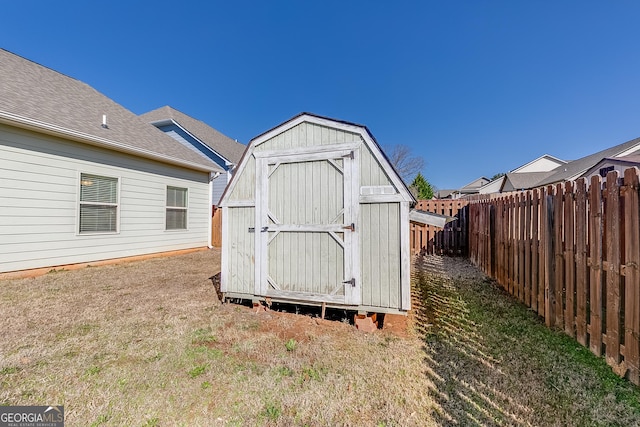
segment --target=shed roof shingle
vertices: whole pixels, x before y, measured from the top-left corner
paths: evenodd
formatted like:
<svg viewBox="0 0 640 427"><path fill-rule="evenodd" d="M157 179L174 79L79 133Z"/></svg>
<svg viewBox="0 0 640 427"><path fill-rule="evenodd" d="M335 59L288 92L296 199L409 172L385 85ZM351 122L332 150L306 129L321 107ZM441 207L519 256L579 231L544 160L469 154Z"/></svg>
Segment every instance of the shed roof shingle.
<svg viewBox="0 0 640 427"><path fill-rule="evenodd" d="M58 132L63 135L74 135L85 142L93 143L113 149L137 154L141 156L203 170L222 171L215 163L182 145L87 84L0 48L0 118L15 124L31 123L34 128ZM103 115L107 117L107 128L101 127Z"/></svg>
<svg viewBox="0 0 640 427"><path fill-rule="evenodd" d="M150 123L155 123L170 120L175 122L213 150L232 163L237 164L241 158L246 146L228 137L205 123L179 111L169 106L165 106L141 115L142 119Z"/></svg>

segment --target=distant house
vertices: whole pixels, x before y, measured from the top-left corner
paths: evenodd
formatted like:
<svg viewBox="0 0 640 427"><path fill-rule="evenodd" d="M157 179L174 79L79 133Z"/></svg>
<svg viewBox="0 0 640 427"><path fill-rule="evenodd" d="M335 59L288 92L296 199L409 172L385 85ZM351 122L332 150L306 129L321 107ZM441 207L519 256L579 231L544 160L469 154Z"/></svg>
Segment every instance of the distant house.
<svg viewBox="0 0 640 427"><path fill-rule="evenodd" d="M152 124L182 144L204 155L225 170L213 179L212 194L213 205L217 205L227 184L230 180L233 170L240 160L246 146L226 136L205 123L187 115L169 106L165 106L142 115L142 119Z"/></svg>
<svg viewBox="0 0 640 427"><path fill-rule="evenodd" d="M538 182L530 188L567 181L571 181L583 176L590 170L605 159L621 158L633 154L640 154L640 137L626 142L567 163L554 169L552 174Z"/></svg>
<svg viewBox="0 0 640 427"><path fill-rule="evenodd" d="M490 182L479 189L479 194L486 194L501 193L520 190L529 188L544 179L553 174L554 169L566 164L568 162L546 154L514 169L502 176Z"/></svg>
<svg viewBox="0 0 640 427"><path fill-rule="evenodd" d="M489 179L483 176L483 177L478 178L462 187L458 189L451 192L448 198L457 199L470 195L479 193L480 188L489 183L490 181Z"/></svg>
<svg viewBox="0 0 640 427"><path fill-rule="evenodd" d="M634 154L618 157L612 157L603 159L580 176L590 180L592 176L597 175L601 177L603 182L606 182L606 177L609 172L614 171L618 171L622 177L626 169L633 167L640 168L640 154Z"/></svg>
<svg viewBox="0 0 640 427"><path fill-rule="evenodd" d="M557 158L552 156L548 154L545 154L517 168L510 171L510 173L533 173L548 172L568 163L568 162Z"/></svg>
<svg viewBox="0 0 640 427"><path fill-rule="evenodd" d="M573 181L581 177L589 178L594 175L599 175L605 178L608 171L615 170L622 172L629 167L640 166L640 137L572 161L565 161L546 154L528 163L513 170L502 177L480 188L479 193L484 194L518 191L535 188L567 181Z"/></svg>
<svg viewBox="0 0 640 427"><path fill-rule="evenodd" d="M0 187L0 272L48 267L208 246L210 241L211 213L211 177L226 171L209 159L179 143L115 102L84 83L4 50L0 49Z"/></svg>

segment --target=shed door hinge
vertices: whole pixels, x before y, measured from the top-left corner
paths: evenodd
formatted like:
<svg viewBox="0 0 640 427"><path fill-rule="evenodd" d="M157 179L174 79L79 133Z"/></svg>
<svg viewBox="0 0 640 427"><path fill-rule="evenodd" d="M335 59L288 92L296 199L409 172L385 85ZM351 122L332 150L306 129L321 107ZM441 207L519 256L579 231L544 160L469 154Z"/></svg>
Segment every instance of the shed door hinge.
<svg viewBox="0 0 640 427"><path fill-rule="evenodd" d="M355 278L352 278L349 280L341 282L345 284L349 284L353 287L355 287L355 282L356 284Z"/></svg>
<svg viewBox="0 0 640 427"><path fill-rule="evenodd" d="M352 223L349 225L343 226L342 228L346 230L347 230L347 229L352 231L353 233L355 230L355 225L356 224Z"/></svg>

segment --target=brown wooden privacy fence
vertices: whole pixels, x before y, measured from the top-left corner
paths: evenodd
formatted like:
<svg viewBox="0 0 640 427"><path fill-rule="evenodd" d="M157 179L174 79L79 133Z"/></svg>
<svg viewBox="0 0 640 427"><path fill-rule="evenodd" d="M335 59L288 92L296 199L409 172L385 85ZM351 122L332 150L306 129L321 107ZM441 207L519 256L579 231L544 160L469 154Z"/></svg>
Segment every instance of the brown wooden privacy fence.
<svg viewBox="0 0 640 427"><path fill-rule="evenodd" d="M213 206L212 211L212 226L211 230L212 236L212 246L217 247L222 247L222 209Z"/></svg>
<svg viewBox="0 0 640 427"><path fill-rule="evenodd" d="M496 199L472 201L469 208L471 260L509 292L542 316L547 325L561 328L598 356L603 355L616 372L639 385L640 345L640 227L639 182L638 170L633 168L625 171L623 180L616 171L609 172L603 185L600 176L592 177L590 184L584 179L519 193L512 193Z"/></svg>
<svg viewBox="0 0 640 427"><path fill-rule="evenodd" d="M434 199L430 200L420 200L414 209L455 217L456 221L446 224L444 228L414 223L410 223L410 237L411 253L415 254L423 252L430 254L467 255L467 237L468 223L467 219L468 201L464 200L440 199Z"/></svg>

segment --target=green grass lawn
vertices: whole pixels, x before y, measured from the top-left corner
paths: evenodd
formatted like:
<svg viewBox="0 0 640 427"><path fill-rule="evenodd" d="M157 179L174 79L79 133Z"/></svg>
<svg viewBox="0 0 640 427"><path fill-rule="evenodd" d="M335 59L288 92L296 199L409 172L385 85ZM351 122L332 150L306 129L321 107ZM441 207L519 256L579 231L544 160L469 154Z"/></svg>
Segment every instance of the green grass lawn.
<svg viewBox="0 0 640 427"><path fill-rule="evenodd" d="M433 413L439 423L467 425L602 426L640 426L640 390L629 382L616 376L602 358L597 358L586 349L560 331L548 329L535 313L517 302L470 266L466 260L432 257L418 260L419 267L414 276L416 299L420 305L416 311L417 322L424 345L426 374L437 386L429 391L439 408Z"/></svg>

